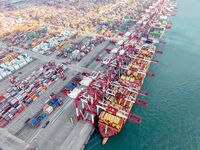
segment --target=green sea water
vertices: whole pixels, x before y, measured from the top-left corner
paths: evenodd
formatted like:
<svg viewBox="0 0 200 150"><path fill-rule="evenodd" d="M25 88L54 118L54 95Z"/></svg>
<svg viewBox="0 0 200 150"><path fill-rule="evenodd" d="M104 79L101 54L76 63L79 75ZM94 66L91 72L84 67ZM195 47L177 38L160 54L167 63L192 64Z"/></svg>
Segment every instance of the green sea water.
<svg viewBox="0 0 200 150"><path fill-rule="evenodd" d="M166 31L164 38L167 43L159 47L159 49L163 50L165 54L155 56L155 59L160 61L160 64L152 64L150 70L152 72L156 73L156 77L147 77L143 86L143 90L148 91L150 95L149 97L141 97L149 102L149 107L143 108L140 106L134 106L132 111L133 113L142 117L142 123L138 125L128 121L125 126L122 132L110 139L106 145L101 145L101 139L99 134L95 133L93 137L86 146L86 150L200 150L200 36L200 0L178 0L178 11L177 16L172 18L173 24L172 29Z"/></svg>

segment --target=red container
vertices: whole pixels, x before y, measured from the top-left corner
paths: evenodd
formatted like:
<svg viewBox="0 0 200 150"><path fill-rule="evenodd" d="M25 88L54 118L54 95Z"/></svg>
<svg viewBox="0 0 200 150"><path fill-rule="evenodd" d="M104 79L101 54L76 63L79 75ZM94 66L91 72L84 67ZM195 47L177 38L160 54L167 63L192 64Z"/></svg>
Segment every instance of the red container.
<svg viewBox="0 0 200 150"><path fill-rule="evenodd" d="M37 98L38 97L34 94L32 97L32 98L34 102Z"/></svg>
<svg viewBox="0 0 200 150"><path fill-rule="evenodd" d="M18 112L13 115L13 119L17 117L18 115L19 117L19 113Z"/></svg>
<svg viewBox="0 0 200 150"><path fill-rule="evenodd" d="M8 122L2 118L0 118L0 127L3 128L8 124Z"/></svg>
<svg viewBox="0 0 200 150"><path fill-rule="evenodd" d="M29 97L27 94L24 99L24 101L26 101L30 98Z"/></svg>
<svg viewBox="0 0 200 150"><path fill-rule="evenodd" d="M6 104L3 109L4 110L4 114L5 113L10 110L11 107L7 104Z"/></svg>
<svg viewBox="0 0 200 150"><path fill-rule="evenodd" d="M33 86L36 88L38 88L40 85L41 84L37 83Z"/></svg>
<svg viewBox="0 0 200 150"><path fill-rule="evenodd" d="M0 95L0 100L1 102L4 98L4 96L2 95Z"/></svg>
<svg viewBox="0 0 200 150"><path fill-rule="evenodd" d="M8 99L12 96L8 93L5 93L4 96L4 98Z"/></svg>
<svg viewBox="0 0 200 150"><path fill-rule="evenodd" d="M20 113L27 107L23 104L21 104L15 109L17 109L19 113Z"/></svg>
<svg viewBox="0 0 200 150"><path fill-rule="evenodd" d="M38 122L32 126L34 127L32 128L37 128L40 124L40 122Z"/></svg>
<svg viewBox="0 0 200 150"><path fill-rule="evenodd" d="M33 97L35 93L31 92L27 95L30 97Z"/></svg>

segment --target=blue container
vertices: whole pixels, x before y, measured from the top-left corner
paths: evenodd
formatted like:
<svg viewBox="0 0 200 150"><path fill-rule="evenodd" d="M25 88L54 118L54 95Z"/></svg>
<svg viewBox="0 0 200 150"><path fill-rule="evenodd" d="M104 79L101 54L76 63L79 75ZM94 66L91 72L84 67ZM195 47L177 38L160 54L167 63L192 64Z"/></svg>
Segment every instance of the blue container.
<svg viewBox="0 0 200 150"><path fill-rule="evenodd" d="M12 97L16 96L18 93L19 92L14 92L10 93Z"/></svg>
<svg viewBox="0 0 200 150"><path fill-rule="evenodd" d="M27 104L31 104L33 100L34 99L30 98L26 101Z"/></svg>
<svg viewBox="0 0 200 150"><path fill-rule="evenodd" d="M36 118L33 118L30 123L33 127L38 121Z"/></svg>
<svg viewBox="0 0 200 150"><path fill-rule="evenodd" d="M45 118L47 117L46 113L42 113L37 119L38 122L40 122Z"/></svg>
<svg viewBox="0 0 200 150"><path fill-rule="evenodd" d="M16 108L19 106L19 103L17 103L12 106Z"/></svg>
<svg viewBox="0 0 200 150"><path fill-rule="evenodd" d="M73 90L77 85L77 84L73 82L69 82L65 87L68 89Z"/></svg>

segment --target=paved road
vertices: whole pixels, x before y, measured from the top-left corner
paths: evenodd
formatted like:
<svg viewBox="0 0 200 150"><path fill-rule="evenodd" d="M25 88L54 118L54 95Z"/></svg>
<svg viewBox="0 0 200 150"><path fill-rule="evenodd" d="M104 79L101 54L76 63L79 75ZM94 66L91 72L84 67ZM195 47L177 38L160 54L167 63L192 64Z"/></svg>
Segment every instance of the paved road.
<svg viewBox="0 0 200 150"><path fill-rule="evenodd" d="M30 148L31 146L18 138L14 136L7 131L3 129L0 128L0 149L3 150L23 150L26 146L26 148Z"/></svg>
<svg viewBox="0 0 200 150"><path fill-rule="evenodd" d="M75 117L74 101L72 100L71 100L59 111L62 113L56 113L61 115L54 117L53 120L57 119L55 120L57 121L51 121L49 125L44 129L39 130L37 133L38 134L36 137L32 137L29 142L34 146L36 144L38 145L36 146L43 150L52 150L59 149L59 148L65 140L70 134L71 131L74 130L74 129L77 124L75 121L73 125L70 121L70 117L73 116L74 119Z"/></svg>
<svg viewBox="0 0 200 150"><path fill-rule="evenodd" d="M91 133L93 130L93 128L91 124L87 123L83 122L85 121L80 121L70 133L69 135L63 143L60 148L60 150L79 150L84 148L85 141L89 140Z"/></svg>

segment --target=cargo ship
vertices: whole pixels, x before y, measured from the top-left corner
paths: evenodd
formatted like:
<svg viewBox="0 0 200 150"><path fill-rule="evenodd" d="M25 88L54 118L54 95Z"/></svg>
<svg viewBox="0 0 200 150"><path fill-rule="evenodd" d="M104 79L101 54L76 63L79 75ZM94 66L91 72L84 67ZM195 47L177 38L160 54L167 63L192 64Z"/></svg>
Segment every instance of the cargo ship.
<svg viewBox="0 0 200 150"><path fill-rule="evenodd" d="M147 95L147 93L140 90L146 76L154 76L154 74L149 72L147 72L154 54L155 54L157 48L153 45L145 45L140 48L140 49L135 56L129 63L127 67L129 69L124 69L122 74L121 74L119 79L118 82L112 83L110 87L106 92L105 97L105 103L107 107L106 111L102 111L99 116L98 124L99 130L103 138L102 144L105 144L107 142L108 138L116 134L121 131L121 130L125 124L127 119L131 120L134 122L139 124L141 122L141 118L131 113L131 110L134 104L139 104L143 106L149 105L148 104L148 103L142 100L137 98L138 94Z"/></svg>
<svg viewBox="0 0 200 150"><path fill-rule="evenodd" d="M123 70L120 74L117 84L111 84L110 88L106 91L104 99L104 104L107 110L101 111L99 116L98 125L99 131L103 138L102 144L106 144L106 143L111 136L115 135L121 131L127 120L131 120L134 122L139 124L141 122L141 118L133 114L131 114L131 110L134 104L139 104L143 106L149 105L144 101L137 98L138 95L141 94L146 96L147 94L146 92L142 92L141 89L143 83L146 76L154 76L155 74L147 72L152 61L158 63L158 61L154 61L153 57L155 53L161 54L163 52L156 50L156 46L160 43L164 43L161 40L166 28L169 28L168 22L169 16L163 16L164 11L169 12L165 9L169 6L168 1L160 1L157 6L158 9L155 9L156 15L150 16L152 20L151 24L146 23L146 26L143 27L143 29L137 30L140 34L141 33L139 37L137 37L137 46L139 41L143 45L139 49L133 50L135 51L134 56L130 61L129 59L127 66L123 68L122 67L119 69ZM162 21L166 19L168 21Z"/></svg>

